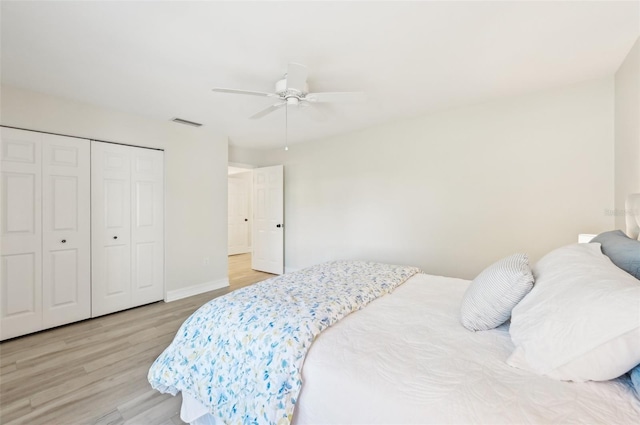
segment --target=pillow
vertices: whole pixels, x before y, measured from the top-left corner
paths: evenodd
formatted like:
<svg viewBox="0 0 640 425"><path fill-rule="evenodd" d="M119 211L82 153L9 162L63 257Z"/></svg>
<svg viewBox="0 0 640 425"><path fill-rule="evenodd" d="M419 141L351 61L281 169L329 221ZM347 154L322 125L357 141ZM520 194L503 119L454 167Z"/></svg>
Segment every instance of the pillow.
<svg viewBox="0 0 640 425"><path fill-rule="evenodd" d="M600 243L602 251L606 256L608 256L615 265L640 280L640 241L634 240L630 238L620 230L601 233L590 241L593 243Z"/></svg>
<svg viewBox="0 0 640 425"><path fill-rule="evenodd" d="M532 291L513 309L510 328L510 335L516 348L508 360L509 365L561 380L582 381L592 380L597 381L612 379L624 374L640 362L640 285L636 279L614 265L600 250L600 243L570 245L554 250L539 261L533 268L536 284Z"/></svg>
<svg viewBox="0 0 640 425"><path fill-rule="evenodd" d="M468 329L473 331L493 329L507 321L511 315L512 308L531 290L533 283L533 276L531 272L526 254L514 254L495 263L484 270L472 281L464 296L461 307L461 322Z"/></svg>
<svg viewBox="0 0 640 425"><path fill-rule="evenodd" d="M629 372L632 386L637 397L640 399L640 364L639 364Z"/></svg>

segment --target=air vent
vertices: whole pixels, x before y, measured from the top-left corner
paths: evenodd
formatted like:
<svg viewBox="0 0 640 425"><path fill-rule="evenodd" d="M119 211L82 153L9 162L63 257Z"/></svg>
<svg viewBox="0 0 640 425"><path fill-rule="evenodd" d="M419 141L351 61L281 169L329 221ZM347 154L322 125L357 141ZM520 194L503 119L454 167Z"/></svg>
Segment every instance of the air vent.
<svg viewBox="0 0 640 425"><path fill-rule="evenodd" d="M200 123L198 123L186 120L179 118L173 118L172 121L177 123L191 126L196 127L200 127L203 125Z"/></svg>

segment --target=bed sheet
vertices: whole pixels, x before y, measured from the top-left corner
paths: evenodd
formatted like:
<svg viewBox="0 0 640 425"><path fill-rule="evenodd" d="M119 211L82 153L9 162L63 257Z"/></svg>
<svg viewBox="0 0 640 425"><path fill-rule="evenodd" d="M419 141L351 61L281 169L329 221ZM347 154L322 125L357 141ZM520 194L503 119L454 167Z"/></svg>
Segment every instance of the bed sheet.
<svg viewBox="0 0 640 425"><path fill-rule="evenodd" d="M513 349L506 324L494 330L473 333L459 323L459 305L469 282L464 280L420 274L413 277L390 294L376 300L366 308L348 316L322 333L315 341L306 357L302 374L303 386L293 417L293 424L339 424L516 423L640 423L640 403L623 379L605 382L574 383L557 381L507 366L506 361ZM198 425L215 424L210 415L199 416L207 410L187 398L183 402L183 419Z"/></svg>

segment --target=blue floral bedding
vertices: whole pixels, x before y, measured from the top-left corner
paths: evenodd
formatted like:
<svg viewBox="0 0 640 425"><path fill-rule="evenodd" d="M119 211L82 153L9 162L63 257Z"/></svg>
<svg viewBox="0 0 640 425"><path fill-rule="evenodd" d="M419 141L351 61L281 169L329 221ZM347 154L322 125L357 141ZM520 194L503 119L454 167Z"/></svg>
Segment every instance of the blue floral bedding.
<svg viewBox="0 0 640 425"><path fill-rule="evenodd" d="M357 261L338 261L323 264L267 280L232 292L205 304L184 322L170 345L156 360L150 368L148 379L153 388L161 392L176 395L179 391L187 393L198 400L226 424L290 424L301 385L301 371L306 353L316 336L325 329L350 313L362 308L375 299L390 292L418 272L418 268Z"/></svg>

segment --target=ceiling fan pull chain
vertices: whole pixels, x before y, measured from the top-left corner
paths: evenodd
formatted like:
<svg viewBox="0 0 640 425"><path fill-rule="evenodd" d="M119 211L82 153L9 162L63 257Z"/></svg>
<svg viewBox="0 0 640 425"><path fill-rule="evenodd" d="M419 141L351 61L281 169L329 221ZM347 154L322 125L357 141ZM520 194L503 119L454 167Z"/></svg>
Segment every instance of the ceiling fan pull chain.
<svg viewBox="0 0 640 425"><path fill-rule="evenodd" d="M285 149L283 150L288 151L288 104L285 104Z"/></svg>

